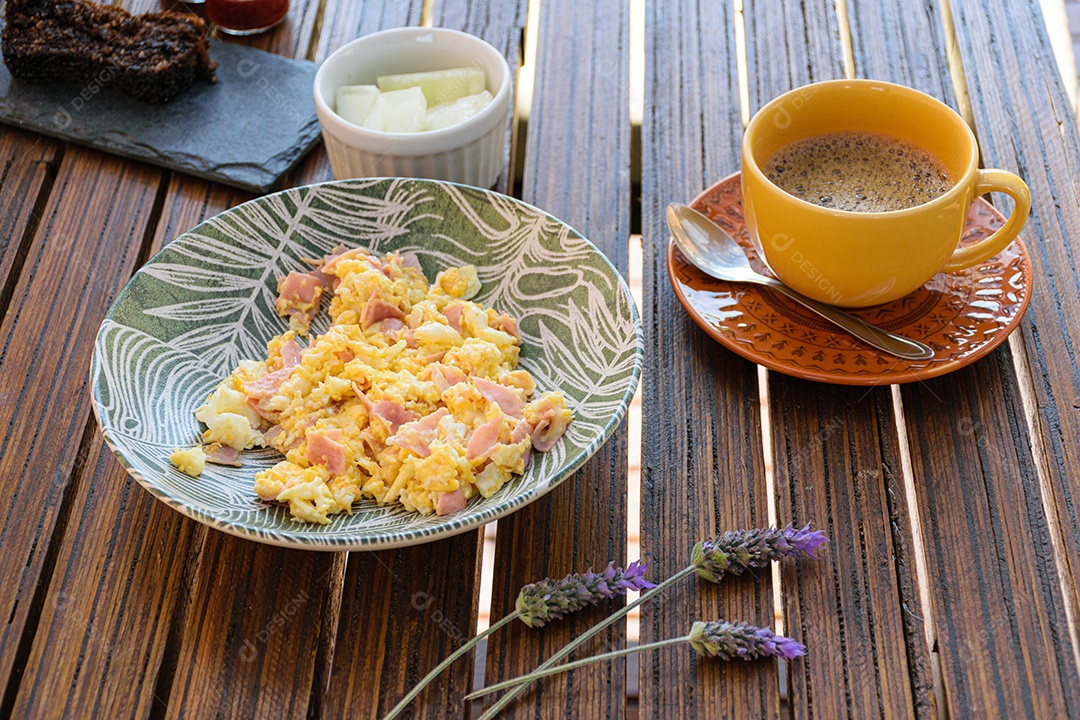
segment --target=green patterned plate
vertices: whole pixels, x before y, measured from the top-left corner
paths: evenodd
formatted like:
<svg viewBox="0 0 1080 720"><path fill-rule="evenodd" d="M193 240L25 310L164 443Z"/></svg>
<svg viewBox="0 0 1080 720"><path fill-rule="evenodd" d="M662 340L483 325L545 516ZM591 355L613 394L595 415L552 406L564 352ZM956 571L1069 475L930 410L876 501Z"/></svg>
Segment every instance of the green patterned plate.
<svg viewBox="0 0 1080 720"><path fill-rule="evenodd" d="M282 191L228 210L179 237L148 262L125 287L100 327L91 370L95 411L106 441L132 476L158 498L188 516L222 531L265 543L319 550L357 550L394 547L426 542L477 527L531 503L567 478L606 441L625 414L641 372L641 325L626 284L608 260L575 230L535 208L496 193L442 182L405 179L378 179L326 183ZM209 465L199 478L190 478L169 465L170 449L197 443L201 429L192 412L241 358L263 358L267 341L288 327L274 310L277 277L305 266L300 258L322 256L339 244L366 247L381 253L397 250L417 253L429 280L444 266L475 264L484 287L476 300L517 317L523 337L522 366L532 373L540 390L562 389L576 417L553 451L535 454L529 468L488 499L478 498L454 516L426 516L364 500L326 526L294 522L283 508L261 502L252 491L254 473L281 459L273 449L243 452L241 469ZM313 325L316 332L326 331L327 319L323 312Z"/></svg>

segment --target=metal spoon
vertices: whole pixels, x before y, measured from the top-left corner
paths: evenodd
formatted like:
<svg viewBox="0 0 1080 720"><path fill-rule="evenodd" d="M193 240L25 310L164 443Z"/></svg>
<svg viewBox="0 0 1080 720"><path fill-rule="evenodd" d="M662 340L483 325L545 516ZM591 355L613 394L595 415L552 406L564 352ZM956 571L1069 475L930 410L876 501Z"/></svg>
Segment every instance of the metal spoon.
<svg viewBox="0 0 1080 720"><path fill-rule="evenodd" d="M677 246L693 265L708 275L725 281L753 283L766 286L783 294L877 349L905 359L925 360L934 357L934 351L924 344L878 328L833 306L806 297L788 287L778 280L754 272L742 249L730 235L704 215L681 203L671 203L667 209L667 220Z"/></svg>

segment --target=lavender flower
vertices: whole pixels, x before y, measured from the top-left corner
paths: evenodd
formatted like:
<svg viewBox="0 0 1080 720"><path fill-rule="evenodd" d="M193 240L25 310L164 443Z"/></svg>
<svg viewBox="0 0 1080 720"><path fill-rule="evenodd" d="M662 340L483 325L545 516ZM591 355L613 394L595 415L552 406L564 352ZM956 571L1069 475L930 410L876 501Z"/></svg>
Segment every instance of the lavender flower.
<svg viewBox="0 0 1080 720"><path fill-rule="evenodd" d="M689 641L694 650L704 657L714 657L726 660L740 659L749 660L767 657L779 657L789 660L805 655L807 647L790 638L777 635L765 628L758 627L742 622L733 623L720 621L704 622L697 621L693 624L689 637Z"/></svg>
<svg viewBox="0 0 1080 720"><path fill-rule="evenodd" d="M697 576L716 584L725 573L741 574L745 569L766 567L770 561L788 557L794 557L802 553L812 556L817 547L829 539L822 533L811 529L808 523L803 529L796 530L790 525L784 529L766 528L749 530L729 531L715 539L699 542L693 548L691 560Z"/></svg>
<svg viewBox="0 0 1080 720"><path fill-rule="evenodd" d="M624 570L610 563L601 574L590 571L583 574L571 574L560 580L546 579L524 586L520 592L516 602L516 609L519 618L530 627L542 627L547 623L561 618L586 606L624 594L630 590L643 590L653 588L654 584L644 579L643 575L648 566L647 562L634 561Z"/></svg>

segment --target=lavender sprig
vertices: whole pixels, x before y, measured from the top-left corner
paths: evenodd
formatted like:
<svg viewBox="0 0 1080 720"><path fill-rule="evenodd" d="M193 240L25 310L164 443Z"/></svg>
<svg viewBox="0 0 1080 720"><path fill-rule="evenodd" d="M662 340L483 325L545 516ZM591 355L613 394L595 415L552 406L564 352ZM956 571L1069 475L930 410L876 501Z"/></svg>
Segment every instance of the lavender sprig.
<svg viewBox="0 0 1080 720"><path fill-rule="evenodd" d="M798 531L790 525L781 530L775 528L729 531L714 539L698 542L693 548L691 560L697 576L716 584L724 574L740 574L748 569L767 567L771 561L805 554L812 557L818 546L827 541L827 537L819 531L811 530L809 524Z"/></svg>
<svg viewBox="0 0 1080 720"><path fill-rule="evenodd" d="M765 567L769 561L805 554L812 557L817 548L829 539L819 531L812 531L808 525L797 531L790 525L783 530L768 528L744 531L731 531L714 539L697 543L692 550L691 564L640 595L638 599L626 605L570 642L534 670L528 677L551 668L583 644L623 617L636 607L657 595L687 575L696 574L703 579L716 583L727 573L739 574L747 569ZM518 684L481 715L479 720L491 720L533 682L529 679Z"/></svg>
<svg viewBox="0 0 1080 720"><path fill-rule="evenodd" d="M741 622L727 622L723 621L701 622L693 622L691 631L688 635L645 644L588 657L540 670L483 688L467 695L465 699L472 699L505 689L532 682L539 679L591 664L673 645L689 644L700 656L725 660L741 659L746 661L778 656L787 661L806 654L806 647L791 638L774 634L771 630Z"/></svg>
<svg viewBox="0 0 1080 720"><path fill-rule="evenodd" d="M531 627L539 627L585 607L633 590L646 590L656 586L643 577L649 563L638 560L631 563L625 570L610 563L603 572L596 573L591 570L582 574L571 574L559 580L546 579L524 586L520 592L514 610L459 647L431 671L385 716L384 720L394 720L426 686L446 668L486 637L515 619L519 619Z"/></svg>
<svg viewBox="0 0 1080 720"><path fill-rule="evenodd" d="M595 573L591 570L583 574L571 574L557 581L546 579L524 586L520 592L515 605L519 619L530 627L537 628L586 607L625 593L631 590L639 591L654 588L655 584L643 578L648 562L633 561L625 570L610 563L602 573Z"/></svg>
<svg viewBox="0 0 1080 720"><path fill-rule="evenodd" d="M767 657L779 657L789 660L806 654L806 647L790 638L774 634L771 630L751 625L744 622L726 622L722 621L702 622L698 621L693 624L688 640L693 649L704 657L714 657L726 660L742 659L751 660Z"/></svg>

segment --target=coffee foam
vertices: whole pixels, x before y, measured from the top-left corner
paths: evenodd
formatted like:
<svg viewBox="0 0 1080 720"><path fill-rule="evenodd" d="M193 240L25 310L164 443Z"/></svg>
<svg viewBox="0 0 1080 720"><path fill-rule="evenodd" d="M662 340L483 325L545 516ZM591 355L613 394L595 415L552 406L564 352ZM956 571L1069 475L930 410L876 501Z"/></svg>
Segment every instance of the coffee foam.
<svg viewBox="0 0 1080 720"><path fill-rule="evenodd" d="M801 199L825 207L853 212L884 212L904 209L925 203L945 193L954 183L947 169L940 160L927 151L906 140L879 133L845 131L808 137L783 146L772 155L762 168L768 178L784 191Z"/></svg>

